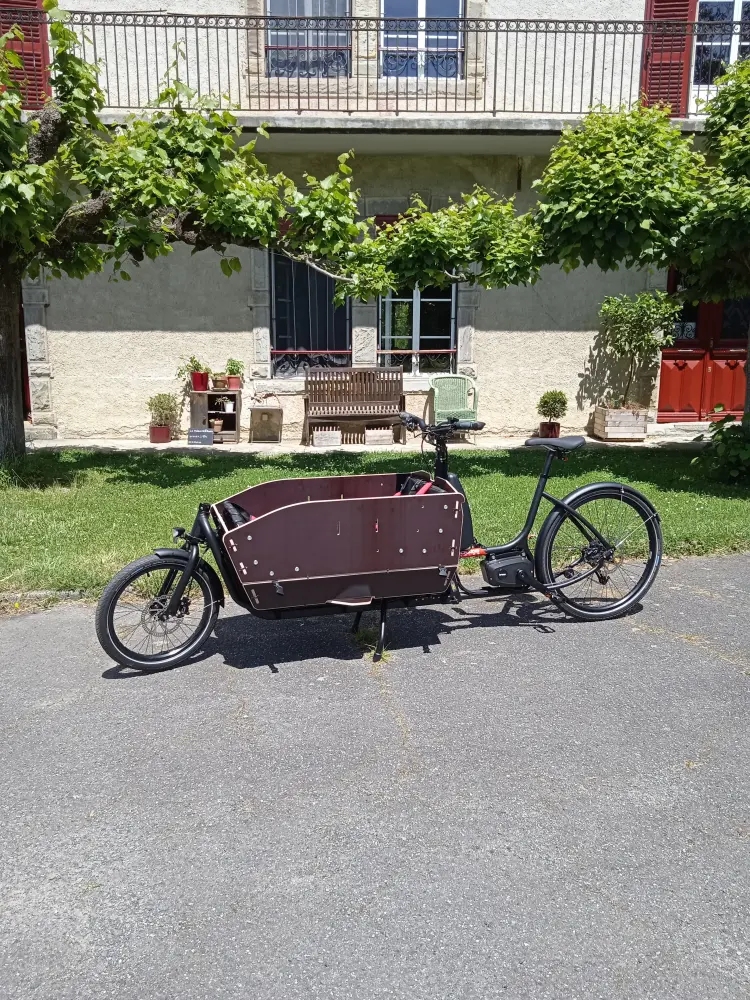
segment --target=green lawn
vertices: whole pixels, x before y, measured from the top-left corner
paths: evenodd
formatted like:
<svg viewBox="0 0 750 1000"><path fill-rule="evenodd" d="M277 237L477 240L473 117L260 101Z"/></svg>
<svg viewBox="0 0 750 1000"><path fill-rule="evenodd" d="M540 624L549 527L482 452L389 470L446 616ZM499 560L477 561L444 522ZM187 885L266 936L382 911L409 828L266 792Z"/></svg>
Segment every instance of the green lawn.
<svg viewBox="0 0 750 1000"><path fill-rule="evenodd" d="M242 454L119 453L74 450L32 453L18 475L0 474L0 591L100 589L120 566L160 545L171 544L171 526L191 524L198 502L219 500L249 485L273 478L407 470L428 466L428 460L412 453L372 454L295 454L272 458ZM563 496L579 485L599 480L618 480L635 485L653 501L662 516L666 553L671 556L750 550L750 497L747 488L714 483L690 465L690 453L649 449L594 449L572 456L567 463L556 463L549 490ZM471 502L477 536L485 543L498 543L511 537L523 522L542 459L540 452L456 452L451 465L462 479Z"/></svg>

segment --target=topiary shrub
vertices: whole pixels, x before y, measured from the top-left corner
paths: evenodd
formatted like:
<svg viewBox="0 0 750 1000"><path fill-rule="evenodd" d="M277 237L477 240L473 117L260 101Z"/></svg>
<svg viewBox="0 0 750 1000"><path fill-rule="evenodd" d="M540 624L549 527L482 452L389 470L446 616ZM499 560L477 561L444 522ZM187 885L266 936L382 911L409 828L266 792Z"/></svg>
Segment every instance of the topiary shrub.
<svg viewBox="0 0 750 1000"><path fill-rule="evenodd" d="M558 390L551 390L544 393L540 398L537 407L537 412L549 422L554 422L558 421L566 415L568 407L568 402L566 394L562 391Z"/></svg>

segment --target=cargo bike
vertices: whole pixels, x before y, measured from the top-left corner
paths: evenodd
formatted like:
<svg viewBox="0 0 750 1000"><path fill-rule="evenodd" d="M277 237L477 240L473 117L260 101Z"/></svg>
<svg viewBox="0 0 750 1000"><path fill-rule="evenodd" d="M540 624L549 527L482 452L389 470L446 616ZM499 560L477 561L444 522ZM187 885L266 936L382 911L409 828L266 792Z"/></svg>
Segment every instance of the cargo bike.
<svg viewBox="0 0 750 1000"><path fill-rule="evenodd" d="M553 463L584 447L584 437L530 438L525 446L544 450L545 458L525 523L516 537L501 545L483 545L475 540L469 503L458 477L449 470L448 442L456 433L482 430L483 423L454 419L430 425L414 414L402 413L401 423L435 448L434 471L271 480L214 503L200 503L193 527L172 529L177 547L159 549L123 568L106 587L96 611L96 631L102 647L118 664L146 671L166 669L185 663L204 646L228 594L234 602L257 617L271 619L353 613L355 631L365 609L379 610L379 630L374 659L381 659L390 606L418 607L529 590L538 591L569 615L582 620L610 619L627 613L651 588L662 560L660 517L648 499L629 485L612 482L588 484L560 499L545 491ZM479 559L484 586L469 590L459 576L460 559ZM540 528L533 551L529 539L543 499L553 506ZM210 552L216 568L203 557Z"/></svg>

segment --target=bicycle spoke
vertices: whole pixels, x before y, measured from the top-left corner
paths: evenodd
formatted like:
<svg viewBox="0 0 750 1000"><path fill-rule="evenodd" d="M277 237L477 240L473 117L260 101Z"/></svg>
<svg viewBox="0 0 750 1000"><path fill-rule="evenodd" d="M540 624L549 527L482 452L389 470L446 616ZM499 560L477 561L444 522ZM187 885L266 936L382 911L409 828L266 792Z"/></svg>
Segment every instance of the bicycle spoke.
<svg viewBox="0 0 750 1000"><path fill-rule="evenodd" d="M180 570L173 566L162 569L145 571L141 576L131 580L119 596L111 614L112 629L117 640L127 652L148 660L157 660L186 646L200 628L205 615L210 614L211 604L199 581L194 577L189 580L180 600L177 613L164 617L170 598L180 578Z"/></svg>
<svg viewBox="0 0 750 1000"><path fill-rule="evenodd" d="M563 599L581 607L604 607L620 603L639 586L648 571L651 554L651 543L648 526L654 515L647 516L624 497L612 495L584 501L577 509L608 543L607 550L599 542L588 539L590 532L569 516L563 519L551 543L549 557L549 569L555 582L564 584L567 576L573 581L559 592Z"/></svg>

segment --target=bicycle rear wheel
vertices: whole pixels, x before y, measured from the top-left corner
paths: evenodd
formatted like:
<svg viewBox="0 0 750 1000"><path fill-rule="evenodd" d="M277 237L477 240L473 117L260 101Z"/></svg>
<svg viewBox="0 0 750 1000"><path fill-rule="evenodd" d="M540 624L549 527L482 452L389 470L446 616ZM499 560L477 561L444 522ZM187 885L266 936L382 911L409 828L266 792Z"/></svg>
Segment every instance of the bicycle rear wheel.
<svg viewBox="0 0 750 1000"><path fill-rule="evenodd" d="M596 484L571 495L565 502L593 525L606 541L605 545L564 510L556 509L547 517L540 532L535 554L536 575L545 584L560 584L570 580L570 585L553 592L556 602L572 616L585 620L608 619L623 615L644 596L653 584L662 559L662 536L658 515L648 500L633 488L617 484Z"/></svg>

